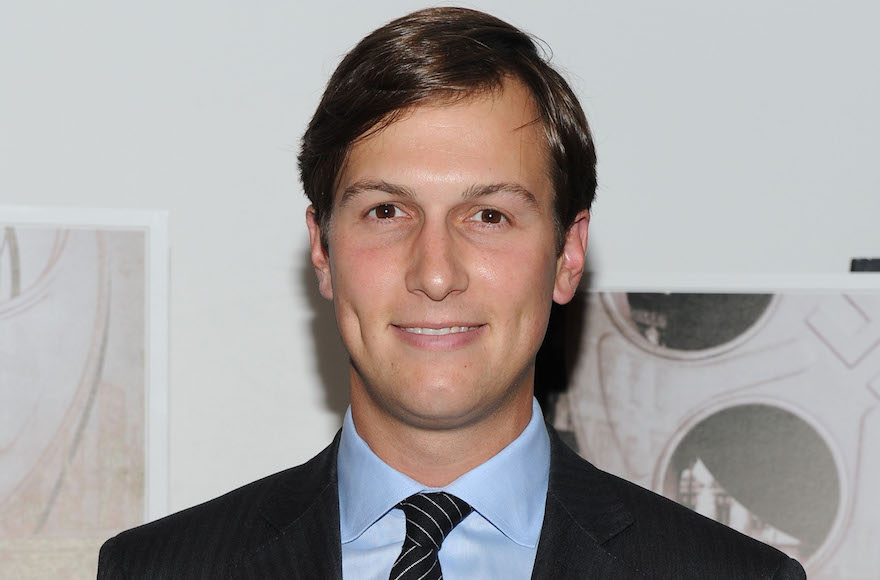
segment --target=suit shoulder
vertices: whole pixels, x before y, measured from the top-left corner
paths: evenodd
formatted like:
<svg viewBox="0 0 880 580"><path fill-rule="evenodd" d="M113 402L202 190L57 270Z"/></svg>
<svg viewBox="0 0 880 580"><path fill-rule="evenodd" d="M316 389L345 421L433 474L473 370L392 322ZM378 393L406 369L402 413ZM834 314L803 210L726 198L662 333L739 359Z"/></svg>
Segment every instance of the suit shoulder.
<svg viewBox="0 0 880 580"><path fill-rule="evenodd" d="M309 499L335 481L335 443L307 463L268 476L240 487L216 498L143 525L125 531L105 542L99 556L99 578L127 577L134 571L134 577L155 578L170 577L172 571L175 578L206 577L230 564L241 554L255 548L278 534L280 525L274 517L280 498L298 497L306 506Z"/></svg>
<svg viewBox="0 0 880 580"><path fill-rule="evenodd" d="M776 549L696 512L669 499L616 476L604 473L623 503L633 516L633 523L624 531L607 542L608 550L627 561L643 561L643 567L655 571L654 577L689 578L688 570L700 570L700 577L725 578L757 578L796 579L807 578L797 562Z"/></svg>

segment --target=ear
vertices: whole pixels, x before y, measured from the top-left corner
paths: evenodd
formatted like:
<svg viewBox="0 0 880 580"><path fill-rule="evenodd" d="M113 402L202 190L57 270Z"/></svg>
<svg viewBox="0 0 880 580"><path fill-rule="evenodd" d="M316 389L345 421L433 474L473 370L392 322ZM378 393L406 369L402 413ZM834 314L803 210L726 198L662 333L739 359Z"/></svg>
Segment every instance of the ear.
<svg viewBox="0 0 880 580"><path fill-rule="evenodd" d="M322 244L320 227L317 220L314 207L310 205L307 209L306 214L306 220L309 233L311 252L310 251L311 258L318 280L319 290L322 296L328 300L333 300L333 294L331 273L329 256L327 251Z"/></svg>
<svg viewBox="0 0 880 580"><path fill-rule="evenodd" d="M583 210L577 214L574 222L565 235L562 251L557 260L556 276L553 295L553 300L560 305L568 303L573 297L583 273L585 265L585 256L588 240L588 230L590 218L589 210Z"/></svg>

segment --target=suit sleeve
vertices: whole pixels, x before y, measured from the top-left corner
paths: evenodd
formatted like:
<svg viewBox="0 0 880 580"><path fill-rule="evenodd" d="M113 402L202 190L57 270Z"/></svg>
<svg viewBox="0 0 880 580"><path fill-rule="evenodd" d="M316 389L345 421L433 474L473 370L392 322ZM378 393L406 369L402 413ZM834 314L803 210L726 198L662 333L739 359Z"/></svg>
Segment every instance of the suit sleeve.
<svg viewBox="0 0 880 580"><path fill-rule="evenodd" d="M98 580L120 580L127 577L123 569L121 560L116 549L116 536L106 541L101 548L99 554L97 577Z"/></svg>
<svg viewBox="0 0 880 580"><path fill-rule="evenodd" d="M806 573L800 564L795 559L788 558L782 562L773 577L773 580L806 580Z"/></svg>

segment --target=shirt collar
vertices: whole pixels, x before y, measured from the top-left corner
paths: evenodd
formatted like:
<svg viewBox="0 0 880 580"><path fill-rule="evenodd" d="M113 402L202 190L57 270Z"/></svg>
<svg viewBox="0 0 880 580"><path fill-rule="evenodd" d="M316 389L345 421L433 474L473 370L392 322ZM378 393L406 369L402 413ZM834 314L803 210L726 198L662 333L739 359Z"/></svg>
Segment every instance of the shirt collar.
<svg viewBox="0 0 880 580"><path fill-rule="evenodd" d="M539 405L533 398L532 418L525 429L515 440L489 460L442 488L467 502L482 516L511 540L525 547L534 548L537 544L542 526L549 478L550 443ZM427 487L392 468L379 458L360 437L355 429L350 408L345 415L337 460L338 474L341 542L350 543L405 498L420 491L438 491Z"/></svg>

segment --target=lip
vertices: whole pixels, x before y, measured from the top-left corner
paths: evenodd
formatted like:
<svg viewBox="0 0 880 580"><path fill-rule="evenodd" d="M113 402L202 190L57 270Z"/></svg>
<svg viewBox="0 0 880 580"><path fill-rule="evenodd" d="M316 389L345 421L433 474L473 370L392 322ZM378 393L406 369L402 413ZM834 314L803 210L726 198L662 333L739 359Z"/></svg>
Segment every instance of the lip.
<svg viewBox="0 0 880 580"><path fill-rule="evenodd" d="M419 323L392 324L391 327L402 342L411 346L423 349L436 350L451 350L465 346L478 339L483 334L486 327L486 323L460 322L448 322L440 323L418 322Z"/></svg>

